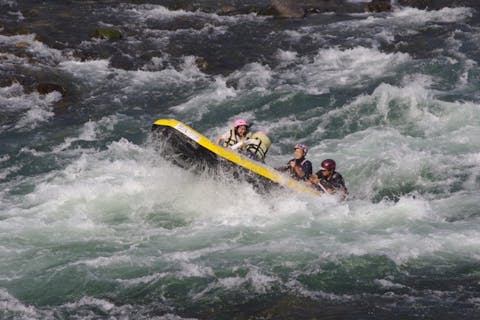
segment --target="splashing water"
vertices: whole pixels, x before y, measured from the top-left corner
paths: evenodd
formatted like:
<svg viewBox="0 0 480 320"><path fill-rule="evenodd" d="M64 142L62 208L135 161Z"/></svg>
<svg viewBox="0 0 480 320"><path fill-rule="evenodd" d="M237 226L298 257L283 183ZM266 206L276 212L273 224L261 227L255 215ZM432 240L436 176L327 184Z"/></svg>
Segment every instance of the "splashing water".
<svg viewBox="0 0 480 320"><path fill-rule="evenodd" d="M387 318L417 319L423 317L475 318L480 306L480 246L478 194L480 187L480 106L478 100L478 11L465 7L428 11L397 7L389 14L311 15L302 20L276 20L254 14L225 16L198 11L174 10L157 4L38 4L0 1L0 28L0 73L7 82L0 85L0 318L29 319L62 318L214 319L249 318ZM149 134L151 123L158 118L177 118L214 140L238 117L248 118L255 130L266 130L273 142L266 162L273 167L286 163L292 156L292 146L298 142L310 145L309 157L317 168L322 159L335 158L352 196L343 203L332 197L315 198L282 190L259 195L250 184L224 176L196 175L160 159ZM92 39L90 26L118 28L124 37L118 41ZM37 93L35 84L51 81L63 86L66 92ZM27 35L14 31L29 23Z"/></svg>

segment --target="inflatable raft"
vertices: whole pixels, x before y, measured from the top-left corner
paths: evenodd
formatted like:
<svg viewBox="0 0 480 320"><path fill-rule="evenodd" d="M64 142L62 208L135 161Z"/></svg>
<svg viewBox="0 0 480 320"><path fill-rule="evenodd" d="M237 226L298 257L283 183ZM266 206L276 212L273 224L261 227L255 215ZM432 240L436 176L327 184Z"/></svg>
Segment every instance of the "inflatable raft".
<svg viewBox="0 0 480 320"><path fill-rule="evenodd" d="M240 179L244 179L262 190L267 190L278 187L282 187L313 195L320 195L320 193L312 188L303 183L293 179L286 175L262 163L256 161L236 152L218 145L207 138L187 125L179 121L172 119L159 119L153 123L152 127L153 139L159 146L159 151L163 157L180 167L198 172L204 172L209 169L217 173L220 171L233 174L233 176Z"/></svg>

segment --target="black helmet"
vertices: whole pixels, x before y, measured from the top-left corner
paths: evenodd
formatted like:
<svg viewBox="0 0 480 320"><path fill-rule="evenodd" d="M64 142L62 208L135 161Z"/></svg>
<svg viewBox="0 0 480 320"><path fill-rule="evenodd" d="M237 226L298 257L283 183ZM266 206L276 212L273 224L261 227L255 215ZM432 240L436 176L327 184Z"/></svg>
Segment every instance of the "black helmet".
<svg viewBox="0 0 480 320"><path fill-rule="evenodd" d="M321 165L321 169L324 170L335 170L336 166L336 164L334 160L330 159L326 159L322 161Z"/></svg>

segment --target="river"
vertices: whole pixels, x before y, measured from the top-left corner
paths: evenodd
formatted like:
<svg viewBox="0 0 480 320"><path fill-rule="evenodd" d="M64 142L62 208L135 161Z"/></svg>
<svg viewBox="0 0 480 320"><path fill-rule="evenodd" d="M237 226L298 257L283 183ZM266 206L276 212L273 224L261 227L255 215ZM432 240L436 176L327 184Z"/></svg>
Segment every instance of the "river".
<svg viewBox="0 0 480 320"><path fill-rule="evenodd" d="M253 13L223 16L212 12L179 10L159 1L36 1L0 0L0 287L0 319L428 319L477 319L480 311L480 55L480 14L476 8L458 7L430 11L394 6L392 12L371 14L311 14L302 19L279 20ZM152 144L150 125L159 118L179 119L214 140L238 118L248 119L256 130L265 130L273 141L266 163L276 167L291 159L295 142L310 145L308 156L316 170L323 159L334 158L349 190L349 200L342 202L330 197L315 198L282 190L259 195L249 183L188 172L160 158ZM122 39L107 40L91 37L100 26L119 30ZM57 90L37 93L38 84L56 85Z"/></svg>

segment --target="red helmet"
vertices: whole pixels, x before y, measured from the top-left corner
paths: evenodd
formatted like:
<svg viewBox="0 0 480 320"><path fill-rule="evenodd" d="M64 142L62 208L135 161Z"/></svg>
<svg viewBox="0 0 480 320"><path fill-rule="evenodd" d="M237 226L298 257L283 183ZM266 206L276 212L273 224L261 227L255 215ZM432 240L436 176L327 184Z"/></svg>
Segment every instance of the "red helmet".
<svg viewBox="0 0 480 320"><path fill-rule="evenodd" d="M308 147L306 145L302 144L296 144L294 148L295 149L299 149L303 150L304 154L305 155L306 155L308 151Z"/></svg>
<svg viewBox="0 0 480 320"><path fill-rule="evenodd" d="M336 164L334 160L330 159L326 159L322 161L321 165L321 169L324 170L335 170L336 168Z"/></svg>

